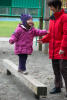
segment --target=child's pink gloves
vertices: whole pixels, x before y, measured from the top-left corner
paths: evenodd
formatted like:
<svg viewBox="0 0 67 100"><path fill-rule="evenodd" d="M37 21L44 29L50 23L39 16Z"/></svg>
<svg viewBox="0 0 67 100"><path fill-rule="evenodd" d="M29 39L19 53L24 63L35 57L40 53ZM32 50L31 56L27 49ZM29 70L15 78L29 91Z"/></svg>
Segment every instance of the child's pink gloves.
<svg viewBox="0 0 67 100"><path fill-rule="evenodd" d="M9 42L11 44L15 43L14 42L13 39L10 39Z"/></svg>

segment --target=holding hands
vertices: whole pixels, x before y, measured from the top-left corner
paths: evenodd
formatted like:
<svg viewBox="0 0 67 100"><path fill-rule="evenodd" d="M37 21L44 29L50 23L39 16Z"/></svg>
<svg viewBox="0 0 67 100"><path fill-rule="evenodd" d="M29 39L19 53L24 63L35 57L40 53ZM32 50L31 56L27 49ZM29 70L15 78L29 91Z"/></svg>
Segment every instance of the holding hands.
<svg viewBox="0 0 67 100"><path fill-rule="evenodd" d="M43 43L41 39L36 41L38 42L37 43L43 44L41 43ZM47 35L48 34L51 32L47 31Z"/></svg>
<svg viewBox="0 0 67 100"><path fill-rule="evenodd" d="M38 43L42 44L43 42L41 40L37 40L37 44Z"/></svg>

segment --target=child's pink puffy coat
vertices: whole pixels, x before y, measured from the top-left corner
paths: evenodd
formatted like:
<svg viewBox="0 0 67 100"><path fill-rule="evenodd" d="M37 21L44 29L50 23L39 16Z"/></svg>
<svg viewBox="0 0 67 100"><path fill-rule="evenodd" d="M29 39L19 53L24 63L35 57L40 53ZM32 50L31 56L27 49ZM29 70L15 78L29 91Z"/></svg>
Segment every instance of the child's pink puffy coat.
<svg viewBox="0 0 67 100"><path fill-rule="evenodd" d="M42 30L36 29L34 27L28 30L27 29L26 30L24 26L19 24L14 33L14 35L13 33L9 41L11 44L15 43L15 54L31 54L33 50L33 46L32 48L33 44L33 38L36 36L42 36L48 33L47 32L46 30Z"/></svg>

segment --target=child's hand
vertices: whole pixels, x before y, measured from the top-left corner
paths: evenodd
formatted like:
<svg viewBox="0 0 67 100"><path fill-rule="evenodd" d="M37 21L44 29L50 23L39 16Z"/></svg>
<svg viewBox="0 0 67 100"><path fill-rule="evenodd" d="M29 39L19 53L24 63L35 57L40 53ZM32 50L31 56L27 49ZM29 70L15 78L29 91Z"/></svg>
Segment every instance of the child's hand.
<svg viewBox="0 0 67 100"><path fill-rule="evenodd" d="M37 40L37 44L38 43L42 44L43 42L41 40Z"/></svg>
<svg viewBox="0 0 67 100"><path fill-rule="evenodd" d="M14 42L11 38L9 41L10 44L13 44Z"/></svg>

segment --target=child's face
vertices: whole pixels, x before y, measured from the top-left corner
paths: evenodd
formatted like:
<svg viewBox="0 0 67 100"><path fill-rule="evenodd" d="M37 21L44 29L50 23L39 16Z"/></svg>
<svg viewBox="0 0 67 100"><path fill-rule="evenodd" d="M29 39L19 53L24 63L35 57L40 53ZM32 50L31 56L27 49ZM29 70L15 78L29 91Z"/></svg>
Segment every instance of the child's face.
<svg viewBox="0 0 67 100"><path fill-rule="evenodd" d="M32 18L28 20L27 19L27 23L30 27L34 25Z"/></svg>

